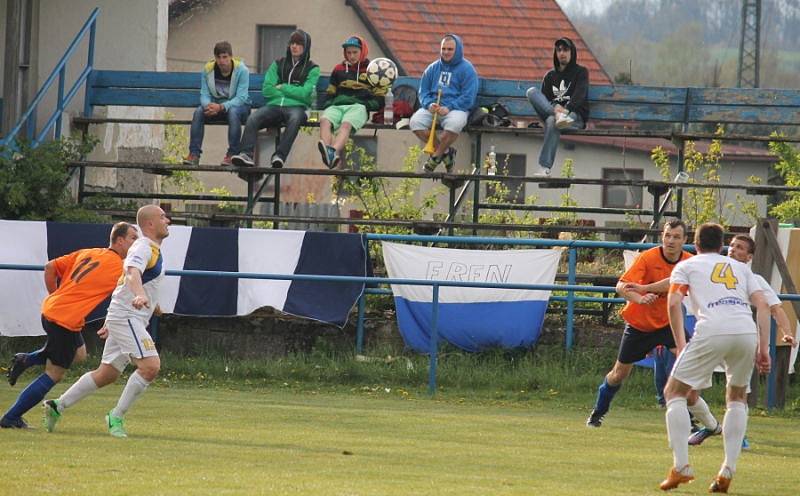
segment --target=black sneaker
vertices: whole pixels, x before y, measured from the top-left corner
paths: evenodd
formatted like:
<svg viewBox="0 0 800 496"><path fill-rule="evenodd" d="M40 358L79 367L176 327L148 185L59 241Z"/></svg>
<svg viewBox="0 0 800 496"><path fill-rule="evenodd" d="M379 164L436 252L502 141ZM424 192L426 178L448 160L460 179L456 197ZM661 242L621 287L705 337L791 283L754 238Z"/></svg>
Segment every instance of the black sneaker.
<svg viewBox="0 0 800 496"><path fill-rule="evenodd" d="M430 173L434 172L438 165L442 163L442 158L437 158L432 156L424 163L423 167L425 171Z"/></svg>
<svg viewBox="0 0 800 496"><path fill-rule="evenodd" d="M20 376L28 367L26 360L26 355L23 353L15 354L11 361L9 368L6 375L10 386L14 386Z"/></svg>
<svg viewBox="0 0 800 496"><path fill-rule="evenodd" d="M284 159L278 155L277 153L272 155L271 162L271 166L274 168L282 168L284 165Z"/></svg>
<svg viewBox="0 0 800 496"><path fill-rule="evenodd" d="M318 143L318 149L320 153L323 163L326 167L331 168L330 159L328 152L328 146L321 139Z"/></svg>
<svg viewBox="0 0 800 496"><path fill-rule="evenodd" d="M592 427L598 428L602 426L603 415L597 413L593 410L587 420L586 425Z"/></svg>
<svg viewBox="0 0 800 496"><path fill-rule="evenodd" d="M442 163L444 163L445 167L447 173L451 173L454 166L456 154L456 149L450 146L447 151L442 158Z"/></svg>
<svg viewBox="0 0 800 496"><path fill-rule="evenodd" d="M248 153L242 152L230 158L233 165L238 166L254 166L255 163L252 157Z"/></svg>
<svg viewBox="0 0 800 496"><path fill-rule="evenodd" d="M13 420L8 418L4 416L0 421L0 428L8 428L27 429L29 428L28 424L21 417Z"/></svg>

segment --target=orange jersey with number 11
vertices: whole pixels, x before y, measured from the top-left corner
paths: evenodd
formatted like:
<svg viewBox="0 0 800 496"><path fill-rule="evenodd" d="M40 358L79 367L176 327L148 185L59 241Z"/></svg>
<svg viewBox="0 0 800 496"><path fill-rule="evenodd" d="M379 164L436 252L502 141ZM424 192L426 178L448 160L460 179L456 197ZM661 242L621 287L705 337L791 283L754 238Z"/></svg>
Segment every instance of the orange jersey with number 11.
<svg viewBox="0 0 800 496"><path fill-rule="evenodd" d="M57 276L60 280L58 288L43 301L41 312L44 317L64 328L78 332L84 327L86 318L92 310L112 293L122 275L122 258L114 251L108 248L90 248L76 251L53 260Z"/></svg>

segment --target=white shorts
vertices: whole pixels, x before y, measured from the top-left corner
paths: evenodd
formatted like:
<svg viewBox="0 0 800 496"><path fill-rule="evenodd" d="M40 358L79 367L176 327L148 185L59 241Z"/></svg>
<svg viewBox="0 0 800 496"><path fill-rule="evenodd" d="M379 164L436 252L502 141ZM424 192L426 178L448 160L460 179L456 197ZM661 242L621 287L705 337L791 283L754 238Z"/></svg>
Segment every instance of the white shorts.
<svg viewBox="0 0 800 496"><path fill-rule="evenodd" d="M676 360L672 370L671 376L697 390L708 389L712 384L712 377L715 367L721 364L726 372L727 386L744 387L749 385L755 362L755 356L757 345L757 336L753 334L736 334L704 336L696 334L689 342L686 347Z"/></svg>
<svg viewBox="0 0 800 496"><path fill-rule="evenodd" d="M121 372L125 368L132 358L144 358L158 355L154 341L147 331L145 325L138 319L129 319L125 320L107 320L105 323L108 333L103 352L102 363L111 365Z"/></svg>
<svg viewBox="0 0 800 496"><path fill-rule="evenodd" d="M469 115L466 111L451 110L444 116L439 116L437 119L438 126L447 131L455 133L460 133L466 125ZM425 130L430 130L433 117L431 112L426 109L419 108L412 116L410 120L409 127L412 131Z"/></svg>

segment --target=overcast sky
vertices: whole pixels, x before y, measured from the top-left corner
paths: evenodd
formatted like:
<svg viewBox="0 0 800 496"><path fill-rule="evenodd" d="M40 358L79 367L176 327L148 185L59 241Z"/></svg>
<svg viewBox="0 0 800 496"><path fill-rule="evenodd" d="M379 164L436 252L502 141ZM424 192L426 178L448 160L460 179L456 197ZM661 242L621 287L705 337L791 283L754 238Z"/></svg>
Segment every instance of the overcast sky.
<svg viewBox="0 0 800 496"><path fill-rule="evenodd" d="M567 14L570 14L576 11L595 11L602 10L613 0L556 0L559 5L564 9Z"/></svg>

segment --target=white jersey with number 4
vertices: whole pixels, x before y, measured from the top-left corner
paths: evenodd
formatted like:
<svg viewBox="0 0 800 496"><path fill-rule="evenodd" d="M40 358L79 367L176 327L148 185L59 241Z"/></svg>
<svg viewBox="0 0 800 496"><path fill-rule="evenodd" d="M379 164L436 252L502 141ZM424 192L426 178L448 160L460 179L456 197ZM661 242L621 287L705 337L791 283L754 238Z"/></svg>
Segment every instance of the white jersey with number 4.
<svg viewBox="0 0 800 496"><path fill-rule="evenodd" d="M750 295L757 291L761 291L761 287L749 267L728 257L717 254L703 253L679 263L672 272L670 279L671 288L677 286L684 292L688 289L688 295L696 312L697 322L695 329L696 335L723 335L756 333L757 329L751 312Z"/></svg>
<svg viewBox="0 0 800 496"><path fill-rule="evenodd" d="M142 284L149 301L149 305L140 309L135 309L132 304L135 295L127 283L124 274L119 284L113 293L106 320L117 320L124 321L128 319L139 319L142 323L147 324L158 302L158 289L164 277L164 265L159 245L142 235L131 245L124 263L124 273L126 274L129 267L134 267L140 271Z"/></svg>

